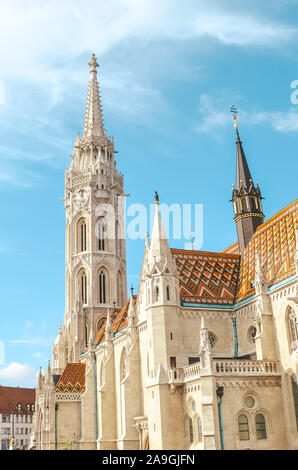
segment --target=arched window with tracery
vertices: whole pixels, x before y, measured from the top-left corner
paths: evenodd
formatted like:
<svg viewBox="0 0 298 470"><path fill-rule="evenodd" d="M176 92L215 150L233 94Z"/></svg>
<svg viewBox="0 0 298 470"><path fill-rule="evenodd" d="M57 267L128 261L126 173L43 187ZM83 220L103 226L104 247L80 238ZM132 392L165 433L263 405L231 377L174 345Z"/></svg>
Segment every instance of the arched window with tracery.
<svg viewBox="0 0 298 470"><path fill-rule="evenodd" d="M239 437L240 440L249 440L250 438L249 427L247 415L241 414L238 419L238 423Z"/></svg>
<svg viewBox="0 0 298 470"><path fill-rule="evenodd" d="M266 425L265 418L263 414L258 413L256 416L256 432L257 438L258 440L265 439L267 438L266 429Z"/></svg>

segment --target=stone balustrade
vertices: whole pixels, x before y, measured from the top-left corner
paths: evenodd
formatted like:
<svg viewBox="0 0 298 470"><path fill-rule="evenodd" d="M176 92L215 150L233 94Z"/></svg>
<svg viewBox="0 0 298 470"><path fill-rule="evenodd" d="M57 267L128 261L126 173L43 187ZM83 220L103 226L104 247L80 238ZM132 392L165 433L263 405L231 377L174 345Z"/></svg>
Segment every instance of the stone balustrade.
<svg viewBox="0 0 298 470"><path fill-rule="evenodd" d="M214 361L214 374L222 376L230 375L228 376L238 375L244 376L257 375L269 375L267 376L276 375L280 375L279 367L279 363L276 361L258 361L240 360L220 361L216 360L218 361Z"/></svg>
<svg viewBox="0 0 298 470"><path fill-rule="evenodd" d="M224 361L217 360L213 360L213 372L215 376L280 376L279 362L275 361L261 361L239 360L222 360ZM168 369L169 384L173 385L180 385L195 380L200 379L200 362L181 368L172 368Z"/></svg>
<svg viewBox="0 0 298 470"><path fill-rule="evenodd" d="M191 365L187 366L183 368L185 381L190 380L194 378L198 378L200 375L200 363L198 362Z"/></svg>
<svg viewBox="0 0 298 470"><path fill-rule="evenodd" d="M172 384L178 385L179 384L183 384L184 382L184 372L183 368L169 368L168 371L169 383Z"/></svg>

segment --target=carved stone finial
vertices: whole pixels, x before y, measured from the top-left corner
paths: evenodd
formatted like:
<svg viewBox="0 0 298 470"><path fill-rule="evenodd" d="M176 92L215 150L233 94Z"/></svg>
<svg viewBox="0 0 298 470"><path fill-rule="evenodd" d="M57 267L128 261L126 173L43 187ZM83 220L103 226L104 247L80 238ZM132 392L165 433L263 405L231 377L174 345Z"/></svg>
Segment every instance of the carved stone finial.
<svg viewBox="0 0 298 470"><path fill-rule="evenodd" d="M92 55L89 62L88 63L88 64L90 68L90 72L96 72L98 67L99 67L99 63L98 65L97 60L95 54L92 54Z"/></svg>
<svg viewBox="0 0 298 470"><path fill-rule="evenodd" d="M268 285L267 280L264 274L263 269L261 265L260 256L259 254L256 255L255 276L255 285L256 295L268 293Z"/></svg>

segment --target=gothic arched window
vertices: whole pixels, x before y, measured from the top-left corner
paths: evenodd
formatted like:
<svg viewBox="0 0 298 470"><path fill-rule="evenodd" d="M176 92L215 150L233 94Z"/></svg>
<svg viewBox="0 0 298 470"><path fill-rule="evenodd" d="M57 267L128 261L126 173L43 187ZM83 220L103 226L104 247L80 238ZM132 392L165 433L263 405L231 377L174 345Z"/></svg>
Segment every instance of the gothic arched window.
<svg viewBox="0 0 298 470"><path fill-rule="evenodd" d="M81 300L83 304L87 304L87 279L86 272L83 270L81 270L79 274L79 278L80 294Z"/></svg>
<svg viewBox="0 0 298 470"><path fill-rule="evenodd" d="M291 381L293 397L295 413L297 430L298 430L298 390L297 377L294 373L291 377Z"/></svg>
<svg viewBox="0 0 298 470"><path fill-rule="evenodd" d="M248 440L250 439L249 430L248 419L246 415L242 414L241 414L238 419L239 438L241 440Z"/></svg>
<svg viewBox="0 0 298 470"><path fill-rule="evenodd" d="M256 430L257 438L258 440L267 438L266 431L266 427L265 418L263 414L257 414L256 417Z"/></svg>
<svg viewBox="0 0 298 470"><path fill-rule="evenodd" d="M104 251L105 249L105 238L104 221L102 220L101 219L98 223L98 249Z"/></svg>
<svg viewBox="0 0 298 470"><path fill-rule="evenodd" d="M106 274L102 269L99 274L99 303L103 304L107 303L107 278Z"/></svg>
<svg viewBox="0 0 298 470"><path fill-rule="evenodd" d="M97 324L97 331L99 331L106 320L105 316L104 318L103 316L102 319L101 317Z"/></svg>
<svg viewBox="0 0 298 470"><path fill-rule="evenodd" d="M167 297L168 302L170 299L170 289L168 285L166 289Z"/></svg>
<svg viewBox="0 0 298 470"><path fill-rule="evenodd" d="M82 219L80 219L77 225L77 252L87 251L87 226L86 221L83 217Z"/></svg>

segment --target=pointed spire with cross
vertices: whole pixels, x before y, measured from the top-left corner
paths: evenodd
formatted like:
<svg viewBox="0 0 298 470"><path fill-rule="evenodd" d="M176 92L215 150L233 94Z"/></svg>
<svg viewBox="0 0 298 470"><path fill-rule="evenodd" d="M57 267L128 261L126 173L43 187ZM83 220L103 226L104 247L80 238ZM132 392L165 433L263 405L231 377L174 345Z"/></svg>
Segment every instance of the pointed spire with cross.
<svg viewBox="0 0 298 470"><path fill-rule="evenodd" d="M92 55L88 64L90 68L90 77L88 87L86 109L85 116L84 131L83 133L84 137L104 136L105 134L103 118L99 86L97 78L97 69L99 66L95 54Z"/></svg>
<svg viewBox="0 0 298 470"><path fill-rule="evenodd" d="M264 216L262 208L262 195L259 187L254 185L253 181L240 138L238 130L237 116L238 112L237 108L233 105L230 109L233 115L234 122L235 122L234 126L236 130L236 184L232 192L232 200L234 207L234 219L236 223L238 235L238 239L240 252L243 252L259 225L263 222Z"/></svg>

